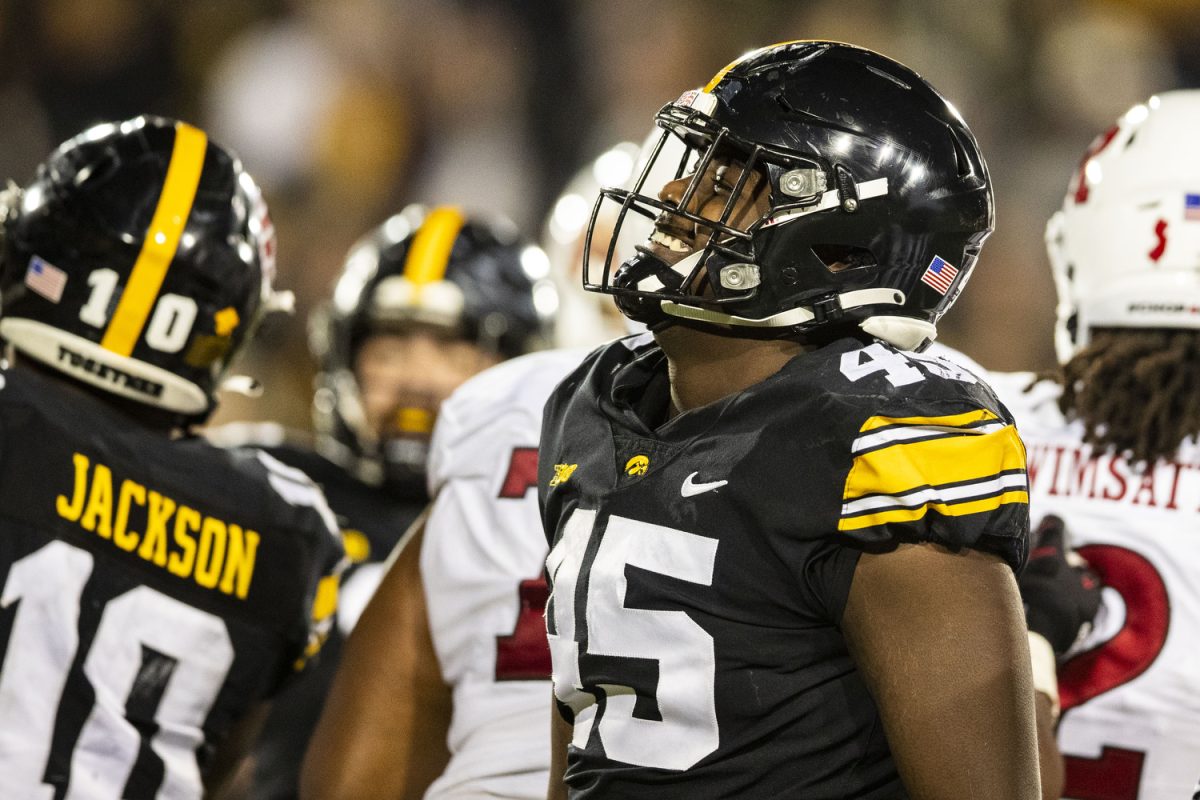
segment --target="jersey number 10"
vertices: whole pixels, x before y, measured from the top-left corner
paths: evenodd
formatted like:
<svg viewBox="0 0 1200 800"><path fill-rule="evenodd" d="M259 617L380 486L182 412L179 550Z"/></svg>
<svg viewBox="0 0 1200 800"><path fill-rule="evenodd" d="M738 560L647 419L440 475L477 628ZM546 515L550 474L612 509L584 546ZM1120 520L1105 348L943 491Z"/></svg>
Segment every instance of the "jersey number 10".
<svg viewBox="0 0 1200 800"><path fill-rule="evenodd" d="M201 781L195 754L203 743L202 727L233 662L235 653L224 623L220 618L141 585L108 600L92 629L80 604L95 561L89 552L55 540L12 564L0 594L0 615L16 607L0 673L0 708L6 716L5 728L19 737L0 745L0 795L41 800L55 797L55 788L46 785L40 793L52 752L69 752L71 783L65 797L172 797L193 795ZM94 695L95 700L82 723L71 723L62 695L79 670L90 689L72 691L72 697ZM148 759L161 761L161 786L136 787L135 766ZM149 740L125 716L136 711L138 717L155 720Z"/></svg>
<svg viewBox="0 0 1200 800"><path fill-rule="evenodd" d="M147 345L161 352L172 353L180 351L187 342L198 314L198 306L192 298L182 295L168 293L158 297L144 334ZM88 300L80 310L79 316L82 321L96 328L103 328L108 324L112 298L119 279L118 273L112 269L102 268L92 271L88 276L88 284L92 290Z"/></svg>

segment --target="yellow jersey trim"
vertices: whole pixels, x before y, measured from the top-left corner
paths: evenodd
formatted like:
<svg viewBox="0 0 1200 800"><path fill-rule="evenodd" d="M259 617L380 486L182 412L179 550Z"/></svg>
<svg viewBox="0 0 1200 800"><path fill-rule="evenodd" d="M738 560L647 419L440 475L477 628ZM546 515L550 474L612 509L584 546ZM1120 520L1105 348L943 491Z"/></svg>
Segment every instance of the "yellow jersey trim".
<svg viewBox="0 0 1200 800"><path fill-rule="evenodd" d="M1002 505L1015 503L1028 504L1028 493L1024 491L1008 491L996 496L967 502L950 504L939 502L930 502L914 508L906 508L892 509L873 514L841 519L838 526L839 531L857 530L889 523L899 523L915 521L924 517L931 509L945 516L962 516L995 510Z"/></svg>
<svg viewBox="0 0 1200 800"><path fill-rule="evenodd" d="M949 517L992 511L1007 503L1028 503L1024 447L1014 426L1005 422L989 409L977 409L967 412L943 416L899 417L872 416L862 426L853 448L854 460L845 482L839 531L849 531L890 523L910 522L923 518L930 508Z"/></svg>
<svg viewBox="0 0 1200 800"><path fill-rule="evenodd" d="M977 422L994 420L998 419L997 415L986 409L977 409L967 413L935 417L884 417L880 416L872 417L866 421L860 429L861 433L895 425L903 425L941 427L963 427Z"/></svg>
<svg viewBox="0 0 1200 800"><path fill-rule="evenodd" d="M912 442L899 441L889 446L862 454L857 457L846 481L844 499L851 499L870 494L898 495L922 486L937 486L983 479L1013 470L1024 470L1025 464L1022 446L1014 428L1006 425L996 432L976 435L965 433Z"/></svg>
<svg viewBox="0 0 1200 800"><path fill-rule="evenodd" d="M319 622L331 616L337 608L340 579L338 575L328 575L321 578L318 584L312 608L312 617L315 622Z"/></svg>

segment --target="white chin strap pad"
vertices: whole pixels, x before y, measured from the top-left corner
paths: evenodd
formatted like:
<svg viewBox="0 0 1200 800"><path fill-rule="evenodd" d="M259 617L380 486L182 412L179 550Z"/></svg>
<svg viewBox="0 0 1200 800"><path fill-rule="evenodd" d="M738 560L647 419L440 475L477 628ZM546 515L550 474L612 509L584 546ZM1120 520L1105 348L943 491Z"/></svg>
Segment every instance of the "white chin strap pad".
<svg viewBox="0 0 1200 800"><path fill-rule="evenodd" d="M201 414L209 408L209 398L199 386L169 371L141 361L114 353L95 343L41 322L23 318L8 318L0 321L0 335L18 351L78 380L114 394L157 407L185 414Z"/></svg>
<svg viewBox="0 0 1200 800"><path fill-rule="evenodd" d="M763 318L751 318L729 314L716 310L667 301L663 301L660 306L665 314L679 318L735 327L758 328L784 328L806 323L816 319L814 312L808 307L797 307ZM933 339L937 332L932 324L912 318L899 316L874 316L860 323L863 330L902 349L913 349ZM840 308L846 310L869 305L904 305L905 294L897 289L874 288L847 292L837 296Z"/></svg>
<svg viewBox="0 0 1200 800"><path fill-rule="evenodd" d="M860 326L865 332L902 350L917 351L933 342L937 335L936 327L931 323L910 317L890 316L874 316L860 322Z"/></svg>

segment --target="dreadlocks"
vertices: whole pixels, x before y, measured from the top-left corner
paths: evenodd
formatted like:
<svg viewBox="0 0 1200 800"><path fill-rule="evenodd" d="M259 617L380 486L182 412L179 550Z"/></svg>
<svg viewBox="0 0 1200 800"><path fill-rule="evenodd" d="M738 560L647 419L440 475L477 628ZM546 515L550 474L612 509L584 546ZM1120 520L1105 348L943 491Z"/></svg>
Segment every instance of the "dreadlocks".
<svg viewBox="0 0 1200 800"><path fill-rule="evenodd" d="M1162 329L1111 329L1094 329L1090 344L1063 366L1063 391L1058 404L1066 417L1080 419L1085 425L1084 440L1096 447L1130 455L1132 460L1152 462L1159 458L1172 459L1183 439L1200 433L1200 330Z"/></svg>

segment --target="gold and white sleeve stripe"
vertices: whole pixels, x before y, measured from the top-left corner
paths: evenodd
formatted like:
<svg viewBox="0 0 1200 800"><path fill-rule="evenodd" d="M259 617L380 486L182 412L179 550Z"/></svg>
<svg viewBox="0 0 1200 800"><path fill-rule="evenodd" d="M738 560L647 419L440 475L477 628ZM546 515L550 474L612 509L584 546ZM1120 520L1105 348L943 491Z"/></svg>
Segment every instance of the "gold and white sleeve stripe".
<svg viewBox="0 0 1200 800"><path fill-rule="evenodd" d="M1014 427L984 408L961 414L937 417L872 417L863 425L852 445L854 460L845 484L839 531L851 531L892 523L910 522L922 519L931 510L945 516L959 516L991 511L1009 503L1028 503L1024 448Z"/></svg>

